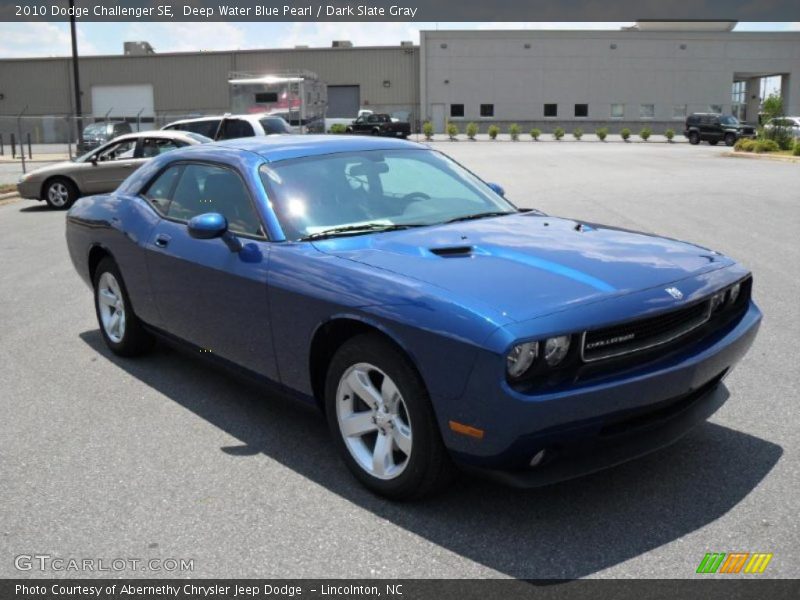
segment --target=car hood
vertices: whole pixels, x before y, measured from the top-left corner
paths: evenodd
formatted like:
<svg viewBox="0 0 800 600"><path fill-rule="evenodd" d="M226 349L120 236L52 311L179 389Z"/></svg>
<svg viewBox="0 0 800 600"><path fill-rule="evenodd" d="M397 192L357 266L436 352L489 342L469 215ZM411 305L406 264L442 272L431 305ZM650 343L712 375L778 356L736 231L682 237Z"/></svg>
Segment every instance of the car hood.
<svg viewBox="0 0 800 600"><path fill-rule="evenodd" d="M430 227L316 241L315 246L323 252L416 279L492 308L508 318L519 321L541 316L579 304L673 283L682 279L732 264L731 260L716 252L688 243L641 233L527 213Z"/></svg>

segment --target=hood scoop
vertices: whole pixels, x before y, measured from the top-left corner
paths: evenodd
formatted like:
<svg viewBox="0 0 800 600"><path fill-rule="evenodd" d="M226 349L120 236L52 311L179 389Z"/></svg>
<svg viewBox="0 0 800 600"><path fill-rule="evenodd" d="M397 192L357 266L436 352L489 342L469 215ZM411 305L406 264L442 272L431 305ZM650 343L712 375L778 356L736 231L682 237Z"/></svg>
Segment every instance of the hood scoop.
<svg viewBox="0 0 800 600"><path fill-rule="evenodd" d="M438 256L445 258L460 258L472 256L474 248L471 246L449 246L445 247L430 248L429 251Z"/></svg>

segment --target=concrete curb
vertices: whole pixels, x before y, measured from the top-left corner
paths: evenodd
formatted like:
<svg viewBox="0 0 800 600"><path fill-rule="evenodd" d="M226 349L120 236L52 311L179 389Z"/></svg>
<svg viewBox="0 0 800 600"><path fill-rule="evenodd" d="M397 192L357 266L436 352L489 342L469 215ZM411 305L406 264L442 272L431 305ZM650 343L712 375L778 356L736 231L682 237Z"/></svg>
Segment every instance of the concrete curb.
<svg viewBox="0 0 800 600"><path fill-rule="evenodd" d="M758 159L769 160L793 163L800 163L800 157L781 155L775 155L767 153L753 153L747 152L733 151L722 154L722 156L728 157Z"/></svg>
<svg viewBox="0 0 800 600"><path fill-rule="evenodd" d="M10 193L0 194L0 206L12 203L21 200L21 198L15 191Z"/></svg>

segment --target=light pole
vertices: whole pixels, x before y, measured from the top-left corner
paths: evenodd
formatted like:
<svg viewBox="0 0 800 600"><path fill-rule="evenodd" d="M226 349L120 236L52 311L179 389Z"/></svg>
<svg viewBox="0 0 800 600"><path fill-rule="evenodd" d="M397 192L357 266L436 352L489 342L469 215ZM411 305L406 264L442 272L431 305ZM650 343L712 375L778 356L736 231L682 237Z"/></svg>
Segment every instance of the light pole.
<svg viewBox="0 0 800 600"><path fill-rule="evenodd" d="M74 0L69 0L70 14L70 29L71 35L72 57L75 103L75 107L77 119L78 139L79 148L83 140L82 114L78 56L75 13L74 6Z"/></svg>

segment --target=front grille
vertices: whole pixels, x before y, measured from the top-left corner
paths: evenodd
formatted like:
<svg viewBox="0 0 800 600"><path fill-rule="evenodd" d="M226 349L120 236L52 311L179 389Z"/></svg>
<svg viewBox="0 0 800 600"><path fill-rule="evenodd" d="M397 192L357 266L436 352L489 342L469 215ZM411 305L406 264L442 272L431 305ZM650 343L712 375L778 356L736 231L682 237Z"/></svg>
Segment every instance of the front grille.
<svg viewBox="0 0 800 600"><path fill-rule="evenodd" d="M625 323L597 330L584 332L581 346L582 358L586 363L624 355L662 345L683 336L705 323L710 318L710 302L706 300L681 309L661 314L657 316Z"/></svg>

